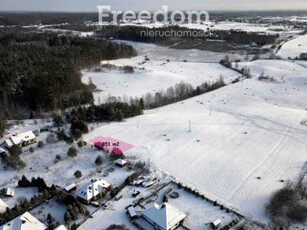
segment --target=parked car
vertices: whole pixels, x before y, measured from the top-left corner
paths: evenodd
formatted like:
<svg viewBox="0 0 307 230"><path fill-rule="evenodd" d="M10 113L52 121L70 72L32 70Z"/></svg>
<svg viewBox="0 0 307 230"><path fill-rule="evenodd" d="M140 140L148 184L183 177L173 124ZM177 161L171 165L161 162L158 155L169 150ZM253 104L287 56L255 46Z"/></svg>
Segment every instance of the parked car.
<svg viewBox="0 0 307 230"><path fill-rule="evenodd" d="M123 196L120 194L121 195L117 195L115 198L116 201L120 200Z"/></svg>
<svg viewBox="0 0 307 230"><path fill-rule="evenodd" d="M134 193L133 191L132 197L137 197L140 193L140 191L134 190Z"/></svg>
<svg viewBox="0 0 307 230"><path fill-rule="evenodd" d="M96 201L92 201L90 204L95 207L100 207L100 204Z"/></svg>
<svg viewBox="0 0 307 230"><path fill-rule="evenodd" d="M111 166L108 170L108 172L114 172L116 170L112 167Z"/></svg>
<svg viewBox="0 0 307 230"><path fill-rule="evenodd" d="M106 202L103 207L104 207L105 210L107 210L111 208L112 207L112 203L110 202Z"/></svg>

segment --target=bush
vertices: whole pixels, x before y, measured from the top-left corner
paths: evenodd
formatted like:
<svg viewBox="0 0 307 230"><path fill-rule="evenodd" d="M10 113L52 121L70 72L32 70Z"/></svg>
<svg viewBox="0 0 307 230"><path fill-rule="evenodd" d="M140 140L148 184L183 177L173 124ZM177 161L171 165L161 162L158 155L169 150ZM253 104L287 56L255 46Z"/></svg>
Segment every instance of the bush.
<svg viewBox="0 0 307 230"><path fill-rule="evenodd" d="M46 139L46 143L49 144L53 144L57 142L57 138L56 138L55 134L51 133L50 135L49 133Z"/></svg>
<svg viewBox="0 0 307 230"><path fill-rule="evenodd" d="M82 172L78 170L76 172L75 170L74 176L77 178L81 178L82 176Z"/></svg>
<svg viewBox="0 0 307 230"><path fill-rule="evenodd" d="M56 115L54 116L53 117L53 123L55 127L59 127L63 125L64 123L63 119L60 115Z"/></svg>
<svg viewBox="0 0 307 230"><path fill-rule="evenodd" d="M9 154L4 154L2 160L3 158L3 163L7 165L9 167L16 169L21 169L25 167L26 166L25 162L24 162L20 159L20 155L22 152L22 151L21 147L17 146L12 146L9 150Z"/></svg>
<svg viewBox="0 0 307 230"><path fill-rule="evenodd" d="M67 137L65 140L66 143L70 145L74 143L74 139L72 137L68 136Z"/></svg>
<svg viewBox="0 0 307 230"><path fill-rule="evenodd" d="M70 157L76 157L78 152L77 151L75 147L73 146L69 148L67 152L67 155Z"/></svg>
<svg viewBox="0 0 307 230"><path fill-rule="evenodd" d="M79 148L82 148L84 145L84 143L81 139L77 144Z"/></svg>
<svg viewBox="0 0 307 230"><path fill-rule="evenodd" d="M72 134L73 138L76 140L80 139L82 136L82 132L78 129L76 129Z"/></svg>
<svg viewBox="0 0 307 230"><path fill-rule="evenodd" d="M88 133L88 127L85 122L82 121L77 119L73 119L71 123L71 131L72 135L75 135L76 130L78 130L82 133Z"/></svg>
<svg viewBox="0 0 307 230"><path fill-rule="evenodd" d="M306 197L307 185L305 181L303 176L296 185L289 184L284 188L278 191L274 194L269 202L266 207L267 214L273 219L278 219L285 222L300 222L302 223L307 220L307 195Z"/></svg>
<svg viewBox="0 0 307 230"><path fill-rule="evenodd" d="M39 141L38 143L38 147L41 148L45 145L44 144L43 141Z"/></svg>
<svg viewBox="0 0 307 230"><path fill-rule="evenodd" d="M103 160L102 156L97 156L96 161L95 159L95 164L98 165L102 165L103 164Z"/></svg>
<svg viewBox="0 0 307 230"><path fill-rule="evenodd" d="M10 155L20 155L22 152L22 148L19 146L16 145L12 146L9 150Z"/></svg>
<svg viewBox="0 0 307 230"><path fill-rule="evenodd" d="M34 153L34 148L32 147L30 147L29 150L30 153Z"/></svg>

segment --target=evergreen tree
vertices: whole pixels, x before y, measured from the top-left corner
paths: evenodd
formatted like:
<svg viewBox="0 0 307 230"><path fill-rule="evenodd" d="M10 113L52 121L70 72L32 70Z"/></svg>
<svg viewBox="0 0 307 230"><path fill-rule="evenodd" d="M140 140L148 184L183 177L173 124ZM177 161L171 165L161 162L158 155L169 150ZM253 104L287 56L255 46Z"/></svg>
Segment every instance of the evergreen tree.
<svg viewBox="0 0 307 230"><path fill-rule="evenodd" d="M76 172L75 170L74 176L77 178L81 178L82 176L82 172L78 170Z"/></svg>
<svg viewBox="0 0 307 230"><path fill-rule="evenodd" d="M76 157L78 152L77 151L75 147L73 146L69 148L67 154L69 157Z"/></svg>
<svg viewBox="0 0 307 230"><path fill-rule="evenodd" d="M95 164L98 165L102 165L103 164L103 160L102 156L97 156L96 161L95 159Z"/></svg>

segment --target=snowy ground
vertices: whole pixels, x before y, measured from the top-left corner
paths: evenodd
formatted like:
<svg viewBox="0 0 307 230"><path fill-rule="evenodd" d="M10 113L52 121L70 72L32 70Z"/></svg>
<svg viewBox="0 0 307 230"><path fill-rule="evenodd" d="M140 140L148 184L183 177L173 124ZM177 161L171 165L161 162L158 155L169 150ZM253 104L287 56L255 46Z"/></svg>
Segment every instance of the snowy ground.
<svg viewBox="0 0 307 230"><path fill-rule="evenodd" d="M287 34L298 34L304 31L300 29L296 29L291 26L290 27L284 26L277 26L266 24L243 23L237 22L223 21L218 23L212 22L208 22L201 24L182 24L179 26L195 29L201 29L205 31L207 31L207 29L214 30L219 30L226 31L233 30L251 32L270 34L278 34L282 35ZM121 24L121 26L141 26L149 28L159 28L164 26L166 26L161 23L145 23L139 24L131 23L127 23L125 24Z"/></svg>
<svg viewBox="0 0 307 230"><path fill-rule="evenodd" d="M135 156L149 161L151 165L171 175L177 179L197 189L209 197L220 201L228 206L238 209L241 213L266 223L268 220L264 212L264 206L274 191L285 186L279 180L296 179L306 159L307 147L306 143L307 131L306 127L301 125L301 121L306 119L307 114L306 110L307 88L306 66L286 61L258 61L249 63L242 63L242 66L252 66L251 71L255 76L263 71L268 75L276 77L279 82L264 82L253 79L230 85L213 92L171 105L148 111L144 115L129 119L123 123L113 123L104 125L85 136L86 141L101 134L122 140L137 146L128 152L128 156ZM192 124L191 132L188 132L189 120ZM257 179L260 175L261 180Z"/></svg>
<svg viewBox="0 0 307 230"><path fill-rule="evenodd" d="M126 186L120 193L123 197L119 201L111 200L112 206L109 210L104 210L102 207L93 214L92 213L92 218L89 219L77 229L79 230L98 230L105 229L109 226L113 224L123 224L127 227L131 229L136 229L129 220L126 214L126 207L132 204L132 202L137 199L132 197L132 194L135 189L141 192L141 196L147 196L151 194L154 190L147 188L137 187L131 186Z"/></svg>
<svg viewBox="0 0 307 230"><path fill-rule="evenodd" d="M149 44L131 43L136 45L138 56L130 59L123 59L101 62L111 64L118 66L130 65L136 68L135 73L126 74L121 71L109 70L101 72L87 71L83 71L83 75L82 82L88 83L90 77L100 91L94 93L96 103L103 102L110 95L124 97L128 100L130 96L135 97L140 97L148 93L154 93L167 88L183 81L194 86L198 86L205 82L215 82L222 75L226 83L230 82L240 75L236 72L228 69L217 63L206 63L207 57L212 61L218 62L227 54L221 54L217 55L212 52L189 50L173 50ZM150 60L143 64L146 55ZM159 49L164 51L159 53ZM166 62L168 58L171 62ZM141 71L139 68L145 68ZM213 54L216 57L212 58Z"/></svg>
<svg viewBox="0 0 307 230"><path fill-rule="evenodd" d="M163 196L166 191L170 188L174 191L178 192L180 196L176 200L168 196L168 203L169 203L183 212L187 215L187 217L184 222L184 226L194 230L201 229L205 229L209 230L211 228L209 224L215 220L220 219L222 227L229 224L233 220L239 218L235 214L231 213L226 213L226 210L221 210L219 206L214 206L213 204L187 192L182 189L178 189L176 185L172 184L161 190L158 195L155 202L160 205L163 201ZM148 204L149 208L153 203Z"/></svg>
<svg viewBox="0 0 307 230"><path fill-rule="evenodd" d="M283 58L288 59L289 57L293 59L298 58L299 58L300 54L303 53L307 53L307 34L300 36L285 43L279 51L278 54L280 56Z"/></svg>

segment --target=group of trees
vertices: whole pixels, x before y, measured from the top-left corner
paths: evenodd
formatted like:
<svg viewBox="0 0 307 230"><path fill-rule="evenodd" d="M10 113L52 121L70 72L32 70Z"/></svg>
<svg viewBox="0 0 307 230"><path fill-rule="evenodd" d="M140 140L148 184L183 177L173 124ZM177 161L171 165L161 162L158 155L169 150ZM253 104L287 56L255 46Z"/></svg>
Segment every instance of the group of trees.
<svg viewBox="0 0 307 230"><path fill-rule="evenodd" d="M77 198L69 194L67 194L63 192L59 192L58 196L58 200L66 205L67 209L67 210L64 215L64 219L67 224L68 224L79 219L80 215L89 215L89 212L84 205L81 204L77 199Z"/></svg>
<svg viewBox="0 0 307 230"><path fill-rule="evenodd" d="M43 178L39 177L35 178L33 177L30 182L24 175L23 175L21 179L18 182L18 186L21 187L36 187L38 188L38 192L41 192L45 190L50 191L54 190L54 188L52 185L51 187L47 186L47 185Z"/></svg>
<svg viewBox="0 0 307 230"><path fill-rule="evenodd" d="M15 205L12 209L8 208L7 208L6 212L5 212L1 214L0 212L0 225L2 225L22 214L27 211L34 208L43 203L47 200L49 200L57 194L57 190L55 185L48 187L42 178L32 178L31 183L24 175L21 180L18 182L18 186L23 187L38 187L42 189L40 194L36 195L35 195L29 200L25 199L18 204Z"/></svg>
<svg viewBox="0 0 307 230"><path fill-rule="evenodd" d="M255 43L259 45L274 44L279 35L271 35L255 33L251 33L244 31L239 31L233 30L229 31L215 30L209 30L209 29L205 32L202 30L187 28L180 27L176 25L166 27L156 28L150 28L139 26L126 26L124 27L111 25L113 26L103 26L101 29L96 31L96 35L104 38L113 37L119 39L137 41L141 42L154 43L164 42L167 40L177 38L174 36L169 36L169 31L175 31L177 35L182 34L181 38L192 40L204 39L225 40L229 42L241 45L242 44L248 44ZM160 36L144 36L143 31L147 31L148 34L157 34Z"/></svg>
<svg viewBox="0 0 307 230"><path fill-rule="evenodd" d="M232 43L239 44L247 44L256 43L256 44L261 46L270 44L274 44L276 40L279 36L278 34L274 35L266 34L261 34L254 32L239 31L233 30L229 31L215 30L210 32L215 36L215 39L217 36L218 39L225 40Z"/></svg>
<svg viewBox="0 0 307 230"><path fill-rule="evenodd" d="M118 39L136 41L140 42L153 43L162 42L173 37L168 35L172 30L178 32L179 30L182 35L182 38L197 39L204 38L203 34L205 34L203 30L192 29L180 27L175 25L166 27L156 28L151 28L140 26L121 26L107 25L109 26L104 26L95 32L97 36L107 38L112 37ZM160 36L144 36L143 31L152 32Z"/></svg>
<svg viewBox="0 0 307 230"><path fill-rule="evenodd" d="M73 118L71 122L70 133L74 138L74 139L78 140L83 134L88 133L88 128L85 122L82 121L76 118Z"/></svg>
<svg viewBox="0 0 307 230"><path fill-rule="evenodd" d="M307 219L307 183L305 177L301 176L296 184L294 183L289 183L283 188L275 193L270 200L266 207L267 214L270 216L273 222L278 224L287 226L290 222L299 222L304 223Z"/></svg>
<svg viewBox="0 0 307 230"><path fill-rule="evenodd" d="M25 162L21 160L20 155L22 152L22 148L16 145L15 145L10 148L8 153L5 153L1 155L2 160L4 164L8 167L10 167L14 169L21 169L25 167L26 165L26 163Z"/></svg>
<svg viewBox="0 0 307 230"><path fill-rule="evenodd" d="M150 109L162 106L173 103L193 97L202 94L212 91L221 87L225 86L225 84L222 75L218 80L214 82L206 82L194 88L191 84L183 82L178 83L173 87L168 87L166 91L162 90L154 94L148 93L140 99L136 99L133 103L139 103L139 106L143 108Z"/></svg>
<svg viewBox="0 0 307 230"><path fill-rule="evenodd" d="M77 109L73 109L70 114L69 116L82 121L92 122L95 121L122 121L123 119L132 117L143 114L143 111L139 104L137 104L129 105L128 103L118 102L111 102L113 103L109 103L98 105L92 105L88 107L80 107Z"/></svg>
<svg viewBox="0 0 307 230"><path fill-rule="evenodd" d="M105 41L92 38L83 38L75 36L59 36L59 34L50 32L38 33L20 31L22 32L14 32L0 36L0 87L1 91L0 96L1 103L0 108L1 113L6 117L13 118L16 112L23 111L42 111L65 108L82 104L91 103L93 99L92 93L88 86L82 83L80 69L98 64L101 60L108 59L113 59L123 57L130 57L136 54L132 46Z"/></svg>

